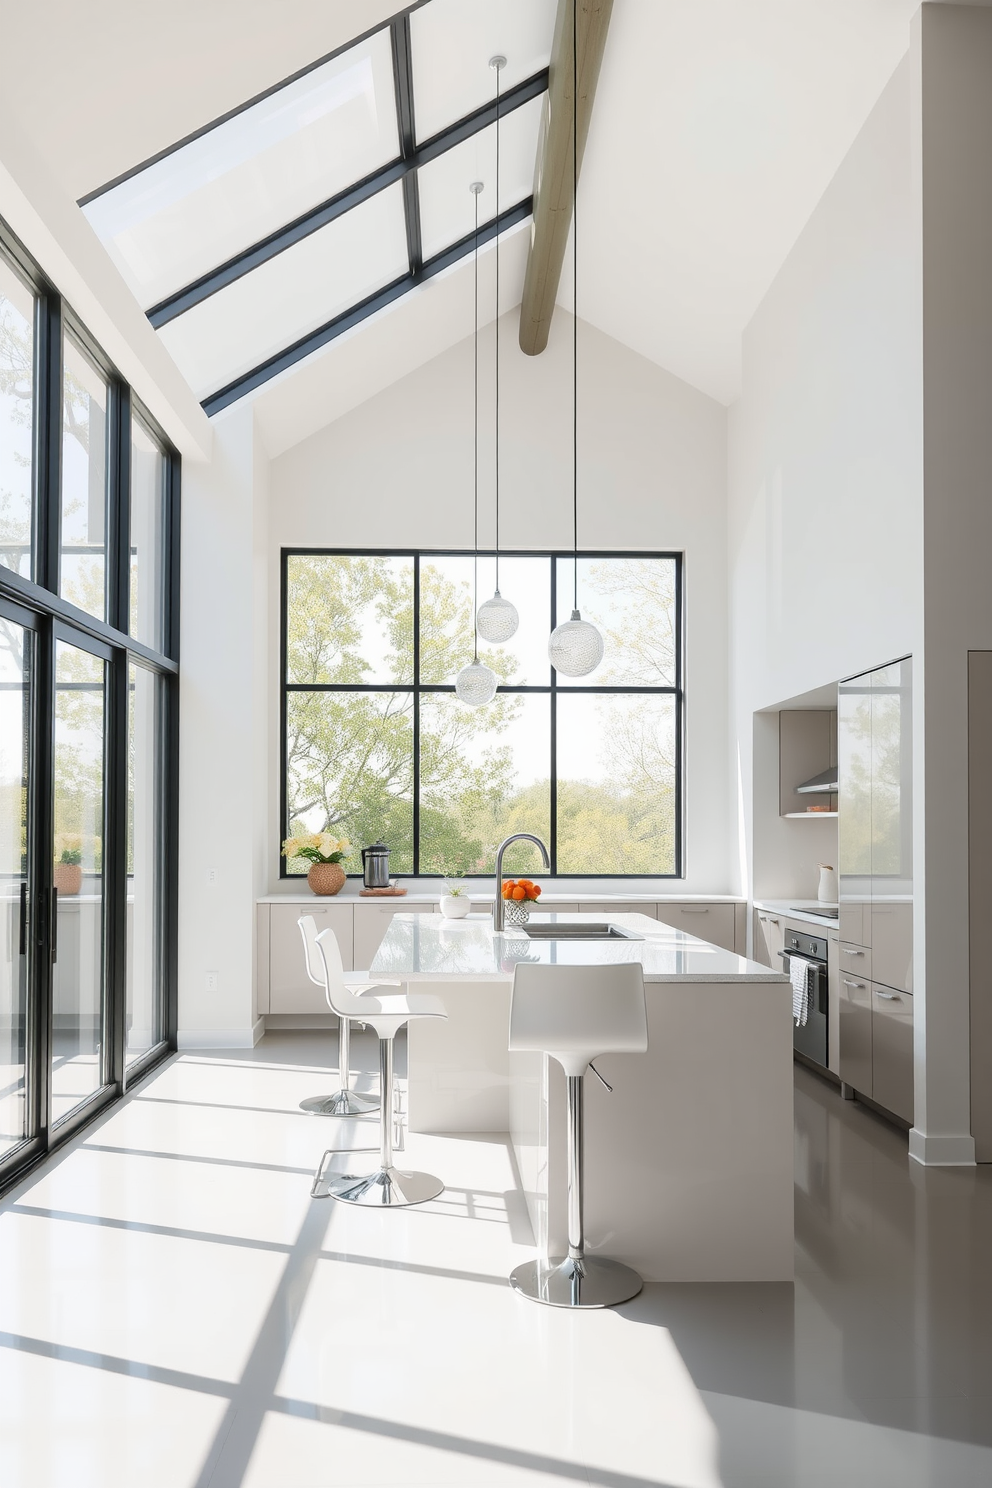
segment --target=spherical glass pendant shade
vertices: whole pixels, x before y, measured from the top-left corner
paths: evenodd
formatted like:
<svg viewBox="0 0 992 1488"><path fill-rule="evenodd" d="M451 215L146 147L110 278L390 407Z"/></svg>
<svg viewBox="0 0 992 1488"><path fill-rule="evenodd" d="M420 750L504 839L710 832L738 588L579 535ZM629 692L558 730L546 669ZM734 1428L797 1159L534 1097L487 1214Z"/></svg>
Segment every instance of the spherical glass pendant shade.
<svg viewBox="0 0 992 1488"><path fill-rule="evenodd" d="M478 634L488 642L497 644L507 641L516 633L519 623L519 617L516 607L509 601L505 600L497 589L492 599L488 600L479 607L477 615L477 624Z"/></svg>
<svg viewBox="0 0 992 1488"><path fill-rule="evenodd" d="M492 700L497 690L498 678L490 668L475 660L460 671L456 679L455 688L457 697L463 702L472 706L480 706Z"/></svg>
<svg viewBox="0 0 992 1488"><path fill-rule="evenodd" d="M548 652L552 664L558 672L570 677L584 676L594 671L602 660L604 653L604 641L598 629L591 623L582 621L579 610L573 610L569 621L557 626L550 638Z"/></svg>

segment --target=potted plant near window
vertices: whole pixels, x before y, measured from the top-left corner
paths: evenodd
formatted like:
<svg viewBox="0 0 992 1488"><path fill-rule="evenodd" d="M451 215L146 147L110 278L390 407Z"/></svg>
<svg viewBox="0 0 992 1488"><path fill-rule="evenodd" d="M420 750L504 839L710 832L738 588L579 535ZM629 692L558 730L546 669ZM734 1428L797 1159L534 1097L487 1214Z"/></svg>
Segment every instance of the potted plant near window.
<svg viewBox="0 0 992 1488"><path fill-rule="evenodd" d="M289 838L283 843L282 851L287 860L298 858L311 863L307 875L307 882L313 893L322 896L336 895L346 882L346 872L341 866L342 860L350 854L350 843L345 839L338 839L327 832L310 834L299 834Z"/></svg>
<svg viewBox="0 0 992 1488"><path fill-rule="evenodd" d="M53 886L60 895L76 895L80 892L82 881L82 837L78 834L59 834L55 840L55 862L53 872Z"/></svg>
<svg viewBox="0 0 992 1488"><path fill-rule="evenodd" d="M469 915L471 908L471 903L464 886L457 876L453 875L446 878L445 882L446 892L440 899L440 910L443 917L450 919L459 919Z"/></svg>

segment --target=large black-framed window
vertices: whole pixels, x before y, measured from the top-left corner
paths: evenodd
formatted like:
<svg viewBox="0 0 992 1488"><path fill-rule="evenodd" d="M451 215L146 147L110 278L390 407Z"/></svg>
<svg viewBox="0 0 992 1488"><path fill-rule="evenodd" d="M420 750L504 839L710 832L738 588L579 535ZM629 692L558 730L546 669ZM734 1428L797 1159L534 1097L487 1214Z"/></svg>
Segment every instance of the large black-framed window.
<svg viewBox="0 0 992 1488"><path fill-rule="evenodd" d="M0 219L0 941L0 1190L114 1102L126 1087L175 1047L177 850L179 457L163 432L38 265Z"/></svg>
<svg viewBox="0 0 992 1488"><path fill-rule="evenodd" d="M455 692L456 672L472 658L472 619L476 561L480 602L496 587L496 555L461 551L293 548L281 551L281 819L283 835L325 831L353 842L349 872L361 871L357 848L381 838L392 849L391 869L400 876L492 875L498 842L512 831L533 831L547 843L556 877L681 877L683 873L683 580L681 555L674 552L588 552L579 557L579 595L583 616L598 623L607 641L603 663L589 678L571 679L557 675L547 658L548 635L572 610L573 556L546 551L499 555L499 586L521 611L518 633L501 647L480 643L480 657L501 679L493 702L475 710L459 702ZM507 870L535 869L535 850L522 844L507 855ZM281 876L296 876L307 864L281 859Z"/></svg>

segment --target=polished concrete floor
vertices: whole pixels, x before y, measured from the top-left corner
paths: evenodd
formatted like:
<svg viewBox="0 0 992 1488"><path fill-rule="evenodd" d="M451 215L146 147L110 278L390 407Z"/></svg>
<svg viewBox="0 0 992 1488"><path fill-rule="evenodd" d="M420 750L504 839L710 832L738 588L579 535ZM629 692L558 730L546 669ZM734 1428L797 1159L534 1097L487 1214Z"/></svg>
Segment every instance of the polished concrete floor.
<svg viewBox="0 0 992 1488"><path fill-rule="evenodd" d="M506 1272L530 1252L530 1238L508 1149L497 1139L410 1136L405 1161L443 1176L447 1191L426 1207L382 1215L308 1197L317 1158L346 1128L357 1145L376 1139L374 1123L336 1123L300 1115L298 1099L333 1086L331 1037L270 1034L251 1054L183 1055L142 1086L50 1169L0 1205L0 1482L7 1488L359 1488L369 1485L612 1485L616 1488L820 1488L989 1488L992 1475L992 1170L925 1170L907 1161L905 1137L804 1070L796 1070L796 1285L654 1286L617 1311L571 1316L525 1303L507 1289ZM355 1058L369 1071L375 1050L358 1038Z"/></svg>

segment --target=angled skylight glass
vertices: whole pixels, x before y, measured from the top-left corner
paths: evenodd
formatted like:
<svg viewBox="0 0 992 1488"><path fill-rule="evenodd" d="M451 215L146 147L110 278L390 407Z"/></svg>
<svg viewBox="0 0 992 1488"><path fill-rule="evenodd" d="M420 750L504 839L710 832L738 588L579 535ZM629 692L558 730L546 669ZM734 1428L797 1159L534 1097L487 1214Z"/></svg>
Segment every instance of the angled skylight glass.
<svg viewBox="0 0 992 1488"><path fill-rule="evenodd" d="M402 277L408 269L402 188L394 185L239 279L162 328L160 335L199 398L226 386L391 281Z"/></svg>
<svg viewBox="0 0 992 1488"><path fill-rule="evenodd" d="M470 253L475 206L467 187L474 178L487 183L479 214L485 240L524 221L531 211L539 132L556 14L556 0L425 0L401 10L379 28L84 199L81 207L210 416ZM500 75L502 160L499 223L495 223L495 74L488 61L498 53L509 59Z"/></svg>
<svg viewBox="0 0 992 1488"><path fill-rule="evenodd" d="M500 90L504 93L549 64L557 7L556 0L433 0L409 16L414 60L414 100L418 141L426 140L495 97L496 77L488 62L496 54L506 55L507 64L500 74Z"/></svg>
<svg viewBox="0 0 992 1488"><path fill-rule="evenodd" d="M234 115L83 205L84 212L145 310L399 155L389 31L383 30Z"/></svg>
<svg viewBox="0 0 992 1488"><path fill-rule="evenodd" d="M446 151L419 170L421 228L424 257L428 259L473 231L475 218L475 201L469 189L470 182L481 179L485 188L479 199L480 225L491 221L496 212L496 131L495 124ZM500 208L504 208L522 200L532 192L543 99L537 97L500 120Z"/></svg>

